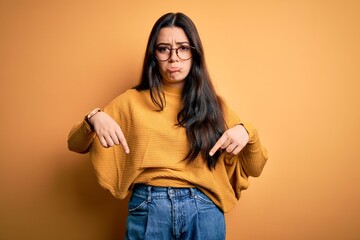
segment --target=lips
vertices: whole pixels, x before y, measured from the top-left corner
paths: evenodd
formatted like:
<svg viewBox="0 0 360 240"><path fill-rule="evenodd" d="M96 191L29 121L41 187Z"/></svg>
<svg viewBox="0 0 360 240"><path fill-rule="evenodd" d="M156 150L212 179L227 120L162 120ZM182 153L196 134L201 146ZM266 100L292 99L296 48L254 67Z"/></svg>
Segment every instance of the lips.
<svg viewBox="0 0 360 240"><path fill-rule="evenodd" d="M169 68L168 69L168 70L170 73L179 72L181 68L179 67L171 67Z"/></svg>

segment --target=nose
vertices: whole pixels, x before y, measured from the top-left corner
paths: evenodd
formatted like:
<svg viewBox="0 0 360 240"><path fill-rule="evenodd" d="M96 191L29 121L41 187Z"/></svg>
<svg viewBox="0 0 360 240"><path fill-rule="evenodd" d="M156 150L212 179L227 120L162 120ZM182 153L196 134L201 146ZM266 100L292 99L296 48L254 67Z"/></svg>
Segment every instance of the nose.
<svg viewBox="0 0 360 240"><path fill-rule="evenodd" d="M178 61L179 59L179 58L177 54L177 49L171 49L170 56L169 60L172 62Z"/></svg>

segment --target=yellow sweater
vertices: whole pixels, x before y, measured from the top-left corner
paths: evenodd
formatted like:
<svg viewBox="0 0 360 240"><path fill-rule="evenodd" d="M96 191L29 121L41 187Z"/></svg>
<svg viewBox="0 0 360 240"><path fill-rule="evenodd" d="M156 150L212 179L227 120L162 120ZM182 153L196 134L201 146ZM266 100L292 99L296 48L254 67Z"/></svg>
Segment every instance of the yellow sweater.
<svg viewBox="0 0 360 240"><path fill-rule="evenodd" d="M234 113L225 105L225 119L229 129L237 124L243 124L249 134L250 140L246 147L235 157L225 153L221 155L215 170L210 170L200 156L190 164L183 160L188 152L188 142L184 128L176 126L180 102L180 91L173 88L165 88L166 106L163 111L158 111L152 102L148 90L140 91L130 89L113 100L104 110L120 125L130 148L130 153L126 155L121 145L103 149L98 139L85 121L80 122L73 127L68 137L68 146L70 150L81 153L90 152L90 156L94 166L100 185L107 189L117 198L122 199L126 197L135 183L142 183L155 186L188 187L195 187L199 189L212 199L214 203L225 212L230 211L240 197L241 191L248 188L248 176L259 176L267 160L267 153L260 143L257 132L251 125L241 122Z"/></svg>

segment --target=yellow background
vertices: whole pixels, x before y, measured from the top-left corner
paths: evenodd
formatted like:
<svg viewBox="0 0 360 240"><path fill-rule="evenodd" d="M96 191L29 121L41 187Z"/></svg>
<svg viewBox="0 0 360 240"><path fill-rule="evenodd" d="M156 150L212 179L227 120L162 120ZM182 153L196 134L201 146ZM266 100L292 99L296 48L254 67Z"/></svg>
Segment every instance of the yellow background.
<svg viewBox="0 0 360 240"><path fill-rule="evenodd" d="M66 144L67 134L74 123L82 119L87 112L96 107L102 107L115 97L138 82L148 34L155 21L163 14L170 11L181 11L191 17L197 26L203 41L209 70L218 91L243 119L252 122L258 129L263 143L269 151L270 159L260 178L252 179L250 188L245 192L234 210L227 214L227 239L277 239L360 239L360 63L360 2L347 0L312 1L268 0L195 1L185 0L118 1L84 0L21 1L1 0L0 5L0 112L0 240L36 239L97 240L123 239L127 202L117 200L98 186L88 156L68 152Z"/></svg>

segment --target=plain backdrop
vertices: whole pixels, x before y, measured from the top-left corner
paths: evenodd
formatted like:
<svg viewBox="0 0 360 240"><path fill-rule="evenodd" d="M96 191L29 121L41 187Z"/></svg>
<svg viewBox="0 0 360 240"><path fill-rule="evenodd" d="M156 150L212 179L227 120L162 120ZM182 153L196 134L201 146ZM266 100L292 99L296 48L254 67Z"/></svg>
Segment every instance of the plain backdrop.
<svg viewBox="0 0 360 240"><path fill-rule="evenodd" d="M226 215L228 240L247 239L253 240L360 239L360 91L360 2L348 0L269 0L190 1L184 0L123 1L119 0L0 0L0 240L36 239L69 240L102 240L123 239L128 200L116 200L98 185L89 157L68 151L66 141L71 127L95 107L103 107L117 95L138 83L147 40L151 27L160 16L168 12L183 12L194 20L203 41L208 67L217 91L244 121L248 121L257 127L263 144L267 147L270 157L261 177L250 179L251 184L233 210Z"/></svg>

